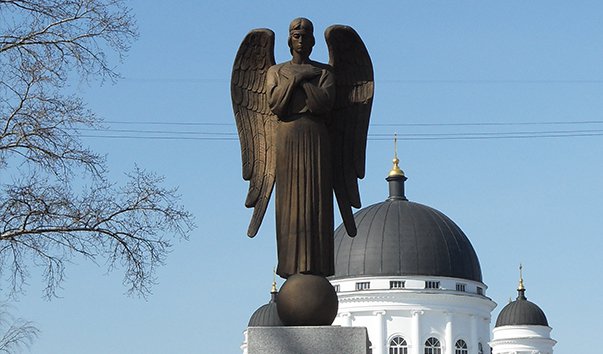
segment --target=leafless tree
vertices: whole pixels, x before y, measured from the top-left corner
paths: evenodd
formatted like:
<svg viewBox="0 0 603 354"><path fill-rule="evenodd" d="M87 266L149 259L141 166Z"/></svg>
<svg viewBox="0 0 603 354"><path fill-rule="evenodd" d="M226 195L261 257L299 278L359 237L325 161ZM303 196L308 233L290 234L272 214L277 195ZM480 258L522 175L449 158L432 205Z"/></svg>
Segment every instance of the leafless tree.
<svg viewBox="0 0 603 354"><path fill-rule="evenodd" d="M113 66L123 58L137 34L134 19L122 0L0 0L0 279L10 286L0 286L12 295L19 294L32 269L40 269L46 282L45 295L52 298L63 279L66 264L78 256L125 270L124 283L132 293L147 295L154 281L154 271L164 260L174 238L185 237L194 226L191 214L181 206L176 189L164 188L162 178L137 167L128 175L128 183L121 187L108 180L105 159L85 146L79 137L79 129L101 127L102 122L69 87L78 80L115 80L120 77Z"/></svg>
<svg viewBox="0 0 603 354"><path fill-rule="evenodd" d="M20 318L15 319L8 310L8 307L5 303L0 306L0 330L3 334L0 338L0 353L15 353L22 349L29 347L37 337L40 332L32 322L24 320Z"/></svg>

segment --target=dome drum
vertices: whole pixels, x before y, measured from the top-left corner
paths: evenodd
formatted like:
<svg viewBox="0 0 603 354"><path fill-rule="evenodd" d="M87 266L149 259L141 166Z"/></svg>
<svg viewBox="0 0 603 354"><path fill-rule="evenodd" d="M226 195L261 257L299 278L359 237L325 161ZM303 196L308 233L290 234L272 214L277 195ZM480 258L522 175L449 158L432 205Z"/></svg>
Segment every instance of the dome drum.
<svg viewBox="0 0 603 354"><path fill-rule="evenodd" d="M430 292L445 293L481 296L485 296L486 287L483 283L459 278L423 276L375 276L367 277L361 276L359 277L354 277L335 279L331 279L331 283L336 287L338 294L363 290L368 291L399 291Z"/></svg>

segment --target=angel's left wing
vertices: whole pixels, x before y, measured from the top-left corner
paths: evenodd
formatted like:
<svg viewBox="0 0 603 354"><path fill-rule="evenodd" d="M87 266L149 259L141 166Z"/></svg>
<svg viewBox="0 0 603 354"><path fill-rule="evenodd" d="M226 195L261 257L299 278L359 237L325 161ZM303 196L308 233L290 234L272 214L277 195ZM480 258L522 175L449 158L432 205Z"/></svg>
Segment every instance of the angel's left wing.
<svg viewBox="0 0 603 354"><path fill-rule="evenodd" d="M334 70L336 85L336 99L329 128L332 144L334 171L334 189L343 221L349 236L355 236L357 231L353 216L351 207L360 208L361 204L358 186L358 179L364 178L365 170L366 143L368 131L368 127L374 92L374 79L372 63L367 50L359 35L349 26L336 25L328 27L325 33L325 38L329 48L330 64Z"/></svg>

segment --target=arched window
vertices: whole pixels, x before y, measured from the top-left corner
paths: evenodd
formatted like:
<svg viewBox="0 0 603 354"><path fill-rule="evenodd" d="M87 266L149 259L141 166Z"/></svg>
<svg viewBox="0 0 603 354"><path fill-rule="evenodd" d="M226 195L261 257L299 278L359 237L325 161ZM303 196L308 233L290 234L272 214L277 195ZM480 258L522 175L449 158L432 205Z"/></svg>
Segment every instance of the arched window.
<svg viewBox="0 0 603 354"><path fill-rule="evenodd" d="M455 345L455 354L468 354L468 349L467 344L464 340L460 339L462 340L458 340Z"/></svg>
<svg viewBox="0 0 603 354"><path fill-rule="evenodd" d="M431 337L426 340L424 354L441 354L441 345L439 340L433 337Z"/></svg>
<svg viewBox="0 0 603 354"><path fill-rule="evenodd" d="M478 354L484 354L484 352L482 343L478 343Z"/></svg>
<svg viewBox="0 0 603 354"><path fill-rule="evenodd" d="M406 340L403 337L399 336L395 336L390 340L389 345L389 354L408 354L408 348Z"/></svg>

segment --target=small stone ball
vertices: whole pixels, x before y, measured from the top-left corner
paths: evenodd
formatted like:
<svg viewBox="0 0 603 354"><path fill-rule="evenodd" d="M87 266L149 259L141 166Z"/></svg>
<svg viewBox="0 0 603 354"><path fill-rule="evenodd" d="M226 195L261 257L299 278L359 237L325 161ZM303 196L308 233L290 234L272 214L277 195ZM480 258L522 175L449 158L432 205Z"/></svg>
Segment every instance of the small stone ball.
<svg viewBox="0 0 603 354"><path fill-rule="evenodd" d="M321 276L306 274L297 274L289 277L282 286L279 292L277 300L277 308L278 314L283 323L288 326L327 326L332 324L337 314L338 306L338 300L337 295L333 287L327 279Z"/></svg>

